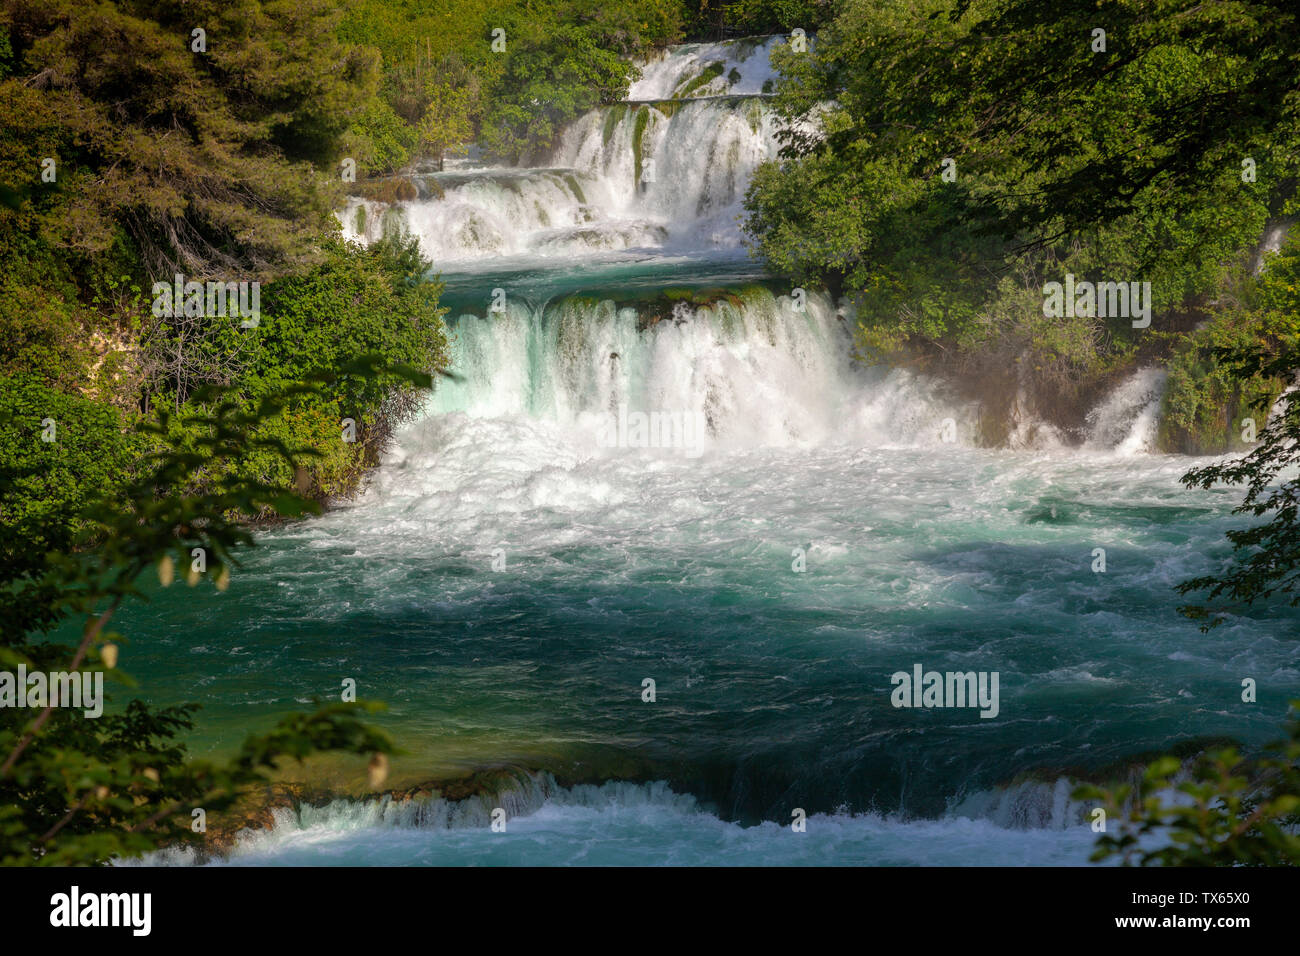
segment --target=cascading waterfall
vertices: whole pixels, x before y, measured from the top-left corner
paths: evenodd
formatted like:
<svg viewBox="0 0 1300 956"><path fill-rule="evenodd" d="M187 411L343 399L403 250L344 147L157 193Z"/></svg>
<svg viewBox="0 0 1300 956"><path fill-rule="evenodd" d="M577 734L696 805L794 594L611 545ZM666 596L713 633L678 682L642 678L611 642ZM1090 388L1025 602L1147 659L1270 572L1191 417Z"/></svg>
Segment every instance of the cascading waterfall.
<svg viewBox="0 0 1300 956"><path fill-rule="evenodd" d="M1128 766L1131 756L1209 733L1261 742L1277 730L1263 709L1226 707L1244 672L1284 694L1300 694L1293 653L1267 630L1297 626L1294 613L1227 622L1208 646L1190 639L1173 585L1218 566L1233 497L1179 487L1185 463L1150 454L1165 378L1154 368L1135 372L1091 412L1083 448L1071 448L1023 411L1009 451L978 448L978 411L921 374L865 366L852 358L854 315L845 304L771 280L744 256L738 219L752 171L777 153L769 55L780 39L680 46L645 65L626 102L595 109L572 124L543 169L461 168L415 177L420 197L391 206L354 200L340 215L346 234L365 242L395 230L416 235L445 280L455 379L440 384L357 500L272 534L252 558L248 597L208 626L169 592L144 610L163 650L142 672L206 654L216 675L206 702L215 709L273 705L291 709L337 683L340 661L363 672L368 694L395 701L394 726L417 780L450 780L484 767L520 769L499 793L452 799L345 801L278 814L275 829L239 841L233 863L1084 863L1094 837L1072 792L1076 771ZM891 706L891 674L917 667L1001 674L1000 715ZM692 440L686 446L646 440L634 416L661 416L649 433ZM808 810L808 832L790 839L791 808ZM509 838L488 829L497 806L509 816ZM219 657L229 633L241 634L238 656ZM1107 574L1093 566L1098 547L1107 551ZM657 681L658 699L642 697L645 679Z"/></svg>
<svg viewBox="0 0 1300 956"><path fill-rule="evenodd" d="M827 297L811 293L801 305L760 286L751 286L703 306L679 301L645 328L646 307L567 297L538 308L517 299L501 315L464 316L457 320L453 364L461 378L440 387L425 410L429 416L461 411L477 417L524 415L550 420L589 434L621 406L699 416L708 423L709 446L743 448L828 442L927 444L941 441L944 422L950 418L955 435L969 436L974 426L968 410L942 402L928 383L906 372L859 368L850 359L850 332Z"/></svg>
<svg viewBox="0 0 1300 956"><path fill-rule="evenodd" d="M662 226L648 220L607 219L604 210L609 204L605 184L573 169L514 170L497 168L468 175L460 173L434 174L428 178L439 185L443 194L406 202L390 209L381 203L353 199L342 217L348 237L372 241L392 231L418 236L424 254L437 263L477 263L486 259L524 255L565 256L596 250L613 250L658 244L667 236Z"/></svg>
<svg viewBox="0 0 1300 956"><path fill-rule="evenodd" d="M585 865L676 862L684 865L825 863L854 864L910 863L920 848L933 863L1014 863L1028 851L1042 862L1072 863L1087 843L1080 837L1088 808L1069 798L1070 783L1023 785L973 796L940 823L916 825L878 814L813 814L806 846L782 846L782 828L770 823L747 829L723 823L702 809L691 795L676 793L663 783L559 786L550 774L521 774L512 787L453 801L436 794L412 799L336 800L326 805L274 810L272 829L240 836L226 861L236 865L319 865L322 841L331 853L377 865L435 865L457 862L491 824L493 810L505 810L515 830L530 836L524 856L509 855L495 862ZM148 865L189 865L200 861L189 848L159 851L143 861ZM686 837L668 861L646 834L668 830ZM1000 857L971 860L969 844L1000 851Z"/></svg>
<svg viewBox="0 0 1300 956"><path fill-rule="evenodd" d="M757 165L776 156L775 119L762 97L729 97L617 104L589 112L566 131L556 157L556 167L536 170L496 169L428 175L443 193L389 207L355 198L340 216L347 237L371 241L395 229L418 236L424 253L439 265L469 263L481 267L492 257L564 258L587 253L636 249L681 252L702 248L738 248L740 241L738 222L744 190Z"/></svg>
<svg viewBox="0 0 1300 956"><path fill-rule="evenodd" d="M655 59L641 65L639 78L630 87L629 100L661 100L689 96L704 96L730 94L749 95L770 93L777 77L770 61L771 51L786 38L769 36L714 43L683 44L668 49Z"/></svg>
<svg viewBox="0 0 1300 956"><path fill-rule="evenodd" d="M346 236L366 242L393 231L414 235L438 269L473 276L514 268L559 271L599 262L691 261L671 278L689 278L694 265L743 256L739 225L745 188L758 165L776 157L778 123L765 99L775 75L769 56L782 37L674 47L642 68L625 101L588 112L565 131L548 168L466 168L416 177L421 198L390 206L354 198L340 215ZM575 396L555 360L566 354L565 374L574 374L573 346L586 350L584 376L630 386L643 380L661 382L659 394L636 396L650 405L708 413L713 437L724 431L765 444L783 440L925 441L950 421L948 440L972 440L974 411L939 396L937 383L901 373L852 376L847 367L851 342L823 328L834 308L820 299L805 318L773 317L772 297L679 312L677 320L641 332L635 310L587 297L538 305L513 299L502 314L457 321L456 366L479 384L478 407L572 418L579 411L604 414L608 396ZM1085 448L1130 453L1152 450L1160 395L1151 400L1155 370L1141 370L1092 412ZM1017 412L1011 447L1052 448L1063 444L1057 429ZM446 385L430 406L433 413L458 409L468 400L463 386ZM745 430L721 421L741 393L754 400ZM665 375L697 386L691 395L662 392ZM771 414L773 390L793 405L775 423ZM811 327L822 327L813 341L793 342ZM795 400L805 398L822 409L820 418ZM766 336L745 341L745 330L764 330ZM529 405L516 403L518 390L529 390ZM843 400L847 388L856 388L858 402ZM558 352L560 330L565 330L567 352ZM764 356L787 367L762 368ZM653 355L659 368L644 367Z"/></svg>
<svg viewBox="0 0 1300 956"><path fill-rule="evenodd" d="M745 187L759 164L776 156L776 122L763 98L751 96L726 96L686 101L672 100L620 104L587 114L566 132L559 153L560 161L588 174L603 185L607 208L614 218L661 222L667 230L667 245L690 248L739 245L738 221Z"/></svg>
<svg viewBox="0 0 1300 956"><path fill-rule="evenodd" d="M340 216L346 237L370 242L393 230L417 235L423 250L439 268L481 269L502 258L560 260L589 254L631 251L680 253L711 249L739 249L743 193L757 165L777 155L776 120L767 104L764 90L774 75L768 58L776 37L736 43L687 45L643 66L643 76L631 87L627 101L590 111L565 131L549 168L456 170L416 177L422 197L392 206L354 198Z"/></svg>

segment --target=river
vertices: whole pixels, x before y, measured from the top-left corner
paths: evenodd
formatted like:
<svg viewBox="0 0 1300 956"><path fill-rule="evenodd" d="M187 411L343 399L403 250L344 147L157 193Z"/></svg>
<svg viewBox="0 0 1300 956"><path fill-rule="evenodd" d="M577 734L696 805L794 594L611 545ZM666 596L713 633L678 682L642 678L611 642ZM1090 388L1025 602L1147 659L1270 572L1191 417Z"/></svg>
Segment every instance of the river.
<svg viewBox="0 0 1300 956"><path fill-rule="evenodd" d="M1261 611L1205 634L1177 614L1176 582L1220 566L1239 491L1185 491L1176 480L1194 460L1151 453L1162 376L1144 369L1095 410L1083 443L1040 438L1014 450L976 447L976 410L924 376L854 362L851 313L822 293L769 280L746 253L738 224L745 186L757 164L777 154L766 41L677 47L645 70L624 104L594 111L572 126L544 169L493 169L467 163L420 177L421 198L389 209L355 200L341 215L347 234L364 241L396 228L416 234L445 281L457 381L440 384L359 497L317 518L265 534L227 594L173 588L124 618L130 668L160 702L201 701L199 753L225 750L247 729L356 680L360 695L389 702L385 723L408 751L393 767L414 780L506 767L510 782L494 796L417 804L342 802L281 817L278 828L243 840L229 861L241 864L802 864L1085 864L1092 840L1086 808L1069 800L1071 780L1192 737L1231 736L1252 744L1277 737L1288 698L1300 695L1295 612ZM892 674L927 670L998 675L997 716L969 707L894 707ZM1259 703L1241 702L1242 679L1259 682ZM490 826L496 806L505 810L505 832Z"/></svg>

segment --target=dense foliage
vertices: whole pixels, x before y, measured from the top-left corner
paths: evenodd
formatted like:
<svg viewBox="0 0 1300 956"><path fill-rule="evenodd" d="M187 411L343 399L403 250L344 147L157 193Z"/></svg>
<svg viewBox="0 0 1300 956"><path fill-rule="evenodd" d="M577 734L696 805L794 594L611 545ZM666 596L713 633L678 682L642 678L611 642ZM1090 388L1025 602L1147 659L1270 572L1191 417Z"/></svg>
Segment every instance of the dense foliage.
<svg viewBox="0 0 1300 956"><path fill-rule="evenodd" d="M0 865L86 865L139 854L161 845L201 841L207 816L229 807L249 784L263 781L284 761L330 750L371 756L377 768L395 748L387 736L363 721L375 704L331 703L310 714L286 716L268 733L249 737L235 757L224 763L189 759L180 735L192 725L193 707L153 709L138 699L120 709L89 717L85 710L57 705L52 688L36 706L0 708ZM218 490L195 492L200 471L233 469L250 448L281 458L292 473L314 452L295 448L261 431L284 412L292 399L317 392L337 376L323 371L311 382L271 392L252 409L221 390L204 395L199 405L212 411L185 410L185 424L194 438L190 448L148 456L135 478L109 498L94 500L79 512L84 527L78 543L94 545L85 554L63 546L47 549L38 568L0 565L0 589L21 618L6 614L0 626L0 667L7 671L59 672L133 685L116 667L125 638L108 629L122 603L141 599L141 577L156 570L164 586L170 585L178 561L193 571L191 556L199 548L206 556L204 572L186 574L192 586L202 579L225 591L251 536L238 515L268 511L287 517L317 509L313 502L256 478L228 481ZM83 622L80 642L74 648L44 639L40 634L66 618ZM376 376L378 358L365 356L338 370L361 381ZM161 407L156 418L141 423L141 431L160 441L168 434L171 416ZM429 378L410 368L386 371L412 385L428 385Z"/></svg>
<svg viewBox="0 0 1300 956"><path fill-rule="evenodd" d="M350 4L340 34L349 40L373 46L384 63L383 106L358 118L354 127L358 143L378 144L363 158L373 171L393 171L424 155L440 161L446 152L477 142L493 157L510 163L546 155L564 125L594 106L621 99L634 76L632 59L682 37L684 5L672 0L632 0L614 5L593 0L547 0L541 3L502 0L468 3L457 0L431 5L404 0L359 0Z"/></svg>
<svg viewBox="0 0 1300 956"><path fill-rule="evenodd" d="M155 568L167 580L177 560L190 566L189 578L227 587L239 549L251 543L248 519L291 517L331 496L348 494L447 357L438 293L413 241L397 238L362 249L341 243L333 213L344 196L338 164L354 150L357 118L383 111L376 51L337 39L343 9L328 0L142 3L131 0L3 0L0 11L0 434L0 671L33 670L107 676L110 688L134 686L115 665L123 638L108 631L116 609L139 596L137 581ZM199 837L190 811L219 812L284 760L323 750L382 755L393 745L362 721L370 706L337 704L284 720L225 763L189 760L182 742L195 716L189 707L153 710L137 699L94 720L66 707L0 708L0 863L87 864ZM178 281L231 292L223 299L159 296ZM74 620L83 624L80 644L67 647L49 635ZM193 548L207 554L204 572L193 574Z"/></svg>
<svg viewBox="0 0 1300 956"><path fill-rule="evenodd" d="M333 165L350 113L365 101L378 76L360 51L333 40L339 10L324 0L247 2L147 2L95 0L5 0L0 26L8 34L10 51L0 92L6 132L0 145L0 178L27 198L17 209L0 210L0 235L6 243L30 244L38 255L57 248L81 268L100 266L115 253L134 257L151 276L180 271L202 277L216 271L261 272L310 253L315 235L326 226L336 198L320 170ZM54 159L54 182L40 179L45 158Z"/></svg>
<svg viewBox="0 0 1300 956"><path fill-rule="evenodd" d="M824 281L855 295L866 349L876 353L908 352L999 379L999 370L1017 369L1009 387L1026 386L1045 417L1068 420L1080 392L1103 384L1136 359L1169 350L1223 295L1245 282L1265 228L1295 215L1300 110L1294 77L1300 69L1294 6L1278 1L1197 4L1183 0L1122 0L1100 6L1081 0L925 0L845 1L808 53L782 51L778 107L791 122L780 162L761 168L748 197L753 244L774 268L801 281ZM1128 316L1045 317L1043 286L1068 274L1093 281L1149 281L1154 318L1149 329L1134 329Z"/></svg>
<svg viewBox="0 0 1300 956"><path fill-rule="evenodd" d="M1139 781L1110 787L1084 786L1075 791L1076 799L1087 800L1105 814L1106 829L1102 830L1091 858L1095 862L1116 860L1126 865L1195 866L1294 866L1300 859L1300 718L1293 718L1288 727L1288 737L1249 757L1234 747L1217 748L1196 758L1188 767L1175 756L1162 757L1145 768Z"/></svg>
<svg viewBox="0 0 1300 956"><path fill-rule="evenodd" d="M0 181L11 185L0 210L0 375L5 383L0 468L8 489L1 507L7 556L68 542L79 504L132 478L141 443L126 434L133 418L162 402L179 412L204 385L230 386L248 409L274 388L368 352L431 372L447 361L436 284L416 282L428 268L411 244L395 240L365 251L340 244L333 212L343 197L338 169L355 115L377 109L378 55L335 39L343 11L334 3L35 3L7 0L0 8L0 94L5 122L0 134ZM409 388L340 382L296 404L267 431L325 452L306 476L314 498L347 492L414 400ZM184 282L260 285L260 317L160 307L154 284L172 285L179 274ZM241 473L297 487L284 464L250 452L230 465ZM342 445L336 438L345 417L356 422L358 442ZM221 470L212 467L195 475L207 488L221 485ZM37 441L43 422L53 422L59 441Z"/></svg>

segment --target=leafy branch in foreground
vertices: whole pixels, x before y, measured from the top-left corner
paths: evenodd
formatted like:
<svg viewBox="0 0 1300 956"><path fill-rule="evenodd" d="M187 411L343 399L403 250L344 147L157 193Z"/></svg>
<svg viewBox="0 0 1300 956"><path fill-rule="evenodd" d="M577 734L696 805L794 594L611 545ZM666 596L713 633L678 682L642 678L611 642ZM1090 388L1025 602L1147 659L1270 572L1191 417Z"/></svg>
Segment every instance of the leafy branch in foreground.
<svg viewBox="0 0 1300 956"><path fill-rule="evenodd" d="M269 733L250 736L236 756L227 762L190 761L177 735L193 727L192 705L152 710L137 698L121 712L92 719L84 710L58 706L52 694L37 701L37 714L28 720L30 708L0 707L0 864L92 865L198 839L190 824L191 811L215 812L229 807L248 785L263 781L286 757L299 760L324 751L377 755L397 752L389 736L363 719L381 708L376 703L338 703L283 718ZM82 549L55 550L46 555L43 575L4 578L12 603L43 605L20 626L0 625L0 668L113 680L129 687L135 683L115 668L122 636L107 629L124 602L146 598L138 586L142 575L155 567L164 586L171 583L176 556L188 561L193 548L204 548L214 585L225 590L240 549L255 545L243 518L269 512L286 518L320 510L314 501L254 479L225 484L220 491L195 493L196 476L258 446L276 454L295 470L314 452L254 434L257 426L279 413L289 399L319 389L342 375L428 388L431 376L410 367L382 367L375 356L366 356L338 371L277 391L248 412L223 389L205 391L185 413L198 436L183 451L162 444L119 497L87 508ZM73 648L48 640L44 634L69 617L83 617L80 642ZM158 440L168 435L167 413L160 410L159 419L144 428Z"/></svg>
<svg viewBox="0 0 1300 956"><path fill-rule="evenodd" d="M1182 762L1174 756L1163 756L1148 766L1139 785L1125 784L1109 789L1090 785L1076 789L1074 799L1094 801L1105 812L1107 821L1118 826L1099 836L1091 858L1095 863L1117 857L1124 865L1300 865L1300 713L1289 724L1289 738L1269 746L1257 757L1243 757L1233 746L1203 754L1181 782ZM1300 700L1291 704L1300 710Z"/></svg>
<svg viewBox="0 0 1300 956"><path fill-rule="evenodd" d="M1189 471L1181 480L1188 487L1208 489L1217 484L1244 485L1247 493L1233 514L1245 514L1269 520L1225 533L1233 546L1233 562L1223 575L1203 575L1177 585L1180 595L1204 590L1210 600L1225 596L1236 608L1281 596L1293 607L1300 606L1300 477L1293 472L1300 463L1300 403L1285 395L1276 414L1259 435L1259 444L1243 457L1219 462ZM1296 376L1296 348L1300 343L1293 340L1283 354L1270 356L1259 349L1248 354L1223 352L1219 359L1242 379L1256 374L1290 380ZM1203 621L1203 632L1222 624L1229 608L1190 604L1179 609L1190 618Z"/></svg>

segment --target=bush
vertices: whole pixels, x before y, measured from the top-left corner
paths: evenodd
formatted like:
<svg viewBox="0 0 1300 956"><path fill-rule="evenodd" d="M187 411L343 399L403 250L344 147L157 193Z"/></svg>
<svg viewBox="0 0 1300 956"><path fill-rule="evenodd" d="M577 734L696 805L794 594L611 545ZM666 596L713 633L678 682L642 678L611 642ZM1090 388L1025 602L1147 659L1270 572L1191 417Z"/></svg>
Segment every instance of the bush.
<svg viewBox="0 0 1300 956"><path fill-rule="evenodd" d="M364 354L378 354L389 364L429 374L444 367L448 360L446 333L437 299L442 285L423 279L429 264L421 258L415 238L394 237L364 248L337 240L326 241L321 264L273 281L262 291L260 326L241 330L235 321L218 320L206 337L203 369L186 369L186 380L164 362L177 329L165 326L153 341L162 370L152 400L177 408L188 399L187 382L234 386L245 408L303 378L347 366ZM279 454L253 452L229 458L222 468L201 469L196 475L203 488L218 489L231 480L254 480L301 491L320 501L354 491L367 465L374 463L395 428L418 409L418 391L390 375L372 377L342 376L317 392L289 399L282 416L257 428L258 438L278 438L289 447L309 447L316 457L305 475L296 475ZM182 415L170 421L169 441L188 448L193 439ZM355 442L342 441L343 419L355 422Z"/></svg>
<svg viewBox="0 0 1300 956"><path fill-rule="evenodd" d="M1267 261L1265 271L1256 279L1248 280L1234 297L1239 301L1214 311L1209 322L1189 335L1170 363L1170 376L1162 410L1161 443L1168 450L1196 454L1216 454L1253 446L1255 438L1243 439L1243 418L1254 419L1256 434L1262 432L1272 407L1289 382L1283 377L1256 373L1244 374L1241 369L1223 360L1225 356L1237 355L1261 347L1274 350L1300 336L1300 241L1293 239Z"/></svg>
<svg viewBox="0 0 1300 956"><path fill-rule="evenodd" d="M389 736L363 722L379 705L359 702L322 705L314 713L285 716L269 733L248 737L236 757L223 763L190 759L181 738L192 726L193 706L152 710L138 699L120 711L87 714L49 700L42 706L0 708L0 865L97 865L177 843L198 844L203 828L191 823L227 809L253 784L264 783L283 760L329 751L371 755L370 786L381 785L394 747ZM296 471L297 456L256 435L256 429L278 416L288 396L308 397L331 382L333 374L292 386L249 409L219 392L200 396L210 414L186 408L192 448L161 448L119 492L92 503L80 514L96 547L87 553L56 546L45 555L40 573L7 582L0 595L27 616L21 622L6 614L0 624L0 667L75 673L79 677L116 676L120 636L106 629L118 609L126 602L140 598L140 578L156 569L162 585L170 585L177 558L188 562L192 547L201 547L209 556L206 578L221 590L228 587L237 552L254 541L237 516L268 511L289 517L313 510L310 502L256 481L234 481L217 493L188 493L199 482L194 472L211 466L226 472L229 460L252 450L285 454L287 470ZM84 621L76 648L49 640L45 632L70 616ZM164 406L140 431L155 441L167 435L170 416ZM340 372L364 378L383 363L366 355ZM428 386L428 376L407 375L395 369L386 372L414 386Z"/></svg>
<svg viewBox="0 0 1300 956"><path fill-rule="evenodd" d="M80 527L76 516L91 498L112 494L130 479L145 445L141 437L127 433L125 415L110 405L50 389L35 376L0 376L0 482L6 490L0 502L0 562L11 569L37 566L46 551L67 548Z"/></svg>
<svg viewBox="0 0 1300 956"><path fill-rule="evenodd" d="M1098 837L1091 859L1095 862L1116 858L1124 864L1175 866L1295 866L1300 862L1300 721L1293 709L1288 736L1254 756L1244 756L1234 747L1215 749L1200 756L1188 768L1175 756L1165 756L1148 765L1139 784L1125 784L1110 788L1086 785L1075 790L1074 799L1090 801L1104 812L1108 828Z"/></svg>

